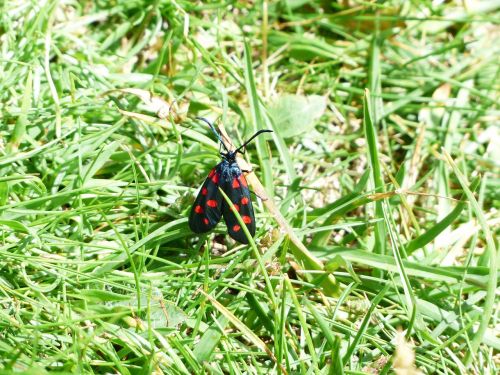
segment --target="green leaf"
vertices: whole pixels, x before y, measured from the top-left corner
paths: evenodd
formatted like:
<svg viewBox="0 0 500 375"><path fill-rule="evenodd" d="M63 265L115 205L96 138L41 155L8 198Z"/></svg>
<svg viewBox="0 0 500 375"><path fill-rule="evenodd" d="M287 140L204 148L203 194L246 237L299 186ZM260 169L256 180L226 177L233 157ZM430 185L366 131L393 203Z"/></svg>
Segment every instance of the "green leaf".
<svg viewBox="0 0 500 375"><path fill-rule="evenodd" d="M376 191L380 193L384 191L384 186L378 149L379 147L377 139L377 130L376 125L373 120L373 111L371 107L372 99L371 101L370 91L366 88L363 104L363 110L364 118L363 120L365 136L368 148L368 155L372 172L373 183ZM386 254L386 232L385 223L381 221L375 225L375 242L374 251L381 254ZM382 202L376 200L375 205L375 218L383 218Z"/></svg>
<svg viewBox="0 0 500 375"><path fill-rule="evenodd" d="M310 130L315 126L317 121L325 112L327 101L325 97L317 95L312 95L308 96L287 94L280 97L274 102L269 111L274 121L277 130L283 138L289 138L300 135Z"/></svg>
<svg viewBox="0 0 500 375"><path fill-rule="evenodd" d="M336 255L330 260L325 264L325 270L329 272L333 272L339 268L343 268L346 269L349 274L350 274L354 281L361 283L361 281L355 272L352 266L351 262L350 262L346 260L341 256L340 255Z"/></svg>
<svg viewBox="0 0 500 375"><path fill-rule="evenodd" d="M156 303L152 304L151 309L151 320L153 328L173 327L177 327L186 321L188 317L186 313L180 308L176 306L173 302L167 301L161 301L161 303Z"/></svg>
<svg viewBox="0 0 500 375"><path fill-rule="evenodd" d="M217 319L217 323L212 324L205 332L199 341L194 348L193 353L196 359L201 363L205 362L210 360L215 349L219 343L223 333L220 329L225 327L229 321L226 317L222 316Z"/></svg>
<svg viewBox="0 0 500 375"><path fill-rule="evenodd" d="M459 216L463 210L467 205L466 201L460 201L457 205L451 212L427 231L418 237L409 242L406 248L407 253L410 254L416 250L423 247L429 243L433 240L454 222ZM470 191L475 191L479 184L479 179L476 179L471 185ZM461 199L463 200L467 198L466 197L465 192Z"/></svg>
<svg viewBox="0 0 500 375"><path fill-rule="evenodd" d="M94 301L94 302L98 301L102 302L119 301L127 301L131 299L130 295L125 295L103 290L89 289L83 289L73 296L77 298L79 297L84 299L88 301Z"/></svg>
<svg viewBox="0 0 500 375"><path fill-rule="evenodd" d="M31 233L31 231L29 227L20 222L15 220L1 219L0 220L0 226L6 226L10 228L15 231L20 232L27 233Z"/></svg>

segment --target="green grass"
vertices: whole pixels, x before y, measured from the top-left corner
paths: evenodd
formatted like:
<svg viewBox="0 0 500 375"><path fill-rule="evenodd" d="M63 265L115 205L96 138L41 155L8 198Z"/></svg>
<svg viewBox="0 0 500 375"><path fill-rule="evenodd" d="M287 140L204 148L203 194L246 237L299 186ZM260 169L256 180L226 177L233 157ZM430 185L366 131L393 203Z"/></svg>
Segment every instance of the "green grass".
<svg viewBox="0 0 500 375"><path fill-rule="evenodd" d="M499 373L498 309L499 146L499 2L326 2L322 1L220 2L118 0L111 2L3 2L0 8L0 373L241 374L357 374L370 373L487 374ZM205 124L195 120L196 115L219 121L237 146L258 129L273 129L275 133L257 138L244 155L253 167L257 232L251 245L239 245L228 237L223 223L212 233L199 237L190 232L186 221L195 194L210 169L219 161L217 142Z"/></svg>

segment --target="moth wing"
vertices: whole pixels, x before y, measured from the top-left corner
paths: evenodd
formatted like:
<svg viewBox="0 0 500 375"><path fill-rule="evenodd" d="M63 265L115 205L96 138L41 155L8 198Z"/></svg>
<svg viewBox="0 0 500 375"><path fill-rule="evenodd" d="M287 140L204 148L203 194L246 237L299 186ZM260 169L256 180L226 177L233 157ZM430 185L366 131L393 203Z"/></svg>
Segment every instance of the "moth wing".
<svg viewBox="0 0 500 375"><path fill-rule="evenodd" d="M190 229L195 233L204 233L209 231L214 228L221 219L222 211L222 196L219 191L219 183L220 173L216 165L209 174L201 188L191 210L188 222Z"/></svg>
<svg viewBox="0 0 500 375"><path fill-rule="evenodd" d="M250 234L253 238L256 229L254 212L250 196L250 192L245 177L241 174L240 176L234 177L232 181L225 181L221 186L222 189L230 199L233 204L234 208L238 211ZM244 244L248 244L248 239L234 213L233 213L225 199L222 199L222 213L230 236L237 241Z"/></svg>

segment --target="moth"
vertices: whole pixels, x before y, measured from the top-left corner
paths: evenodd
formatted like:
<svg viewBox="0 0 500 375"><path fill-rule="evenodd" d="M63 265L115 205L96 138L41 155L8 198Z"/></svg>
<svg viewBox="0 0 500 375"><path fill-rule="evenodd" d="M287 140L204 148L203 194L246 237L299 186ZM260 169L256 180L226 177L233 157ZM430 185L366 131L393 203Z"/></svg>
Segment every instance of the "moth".
<svg viewBox="0 0 500 375"><path fill-rule="evenodd" d="M208 124L225 150L220 152L222 160L211 170L202 186L192 207L188 221L190 229L195 233L205 233L213 229L223 216L230 236L235 240L244 244L248 244L248 239L235 215L229 205L220 192L219 187L228 196L233 206L240 215L252 238L255 234L256 226L255 217L247 181L236 160L237 153L241 153L250 142L259 135L266 132L272 132L272 130L260 130L256 133L242 145L234 151L229 151L226 147L219 134L208 120L201 118L197 118Z"/></svg>

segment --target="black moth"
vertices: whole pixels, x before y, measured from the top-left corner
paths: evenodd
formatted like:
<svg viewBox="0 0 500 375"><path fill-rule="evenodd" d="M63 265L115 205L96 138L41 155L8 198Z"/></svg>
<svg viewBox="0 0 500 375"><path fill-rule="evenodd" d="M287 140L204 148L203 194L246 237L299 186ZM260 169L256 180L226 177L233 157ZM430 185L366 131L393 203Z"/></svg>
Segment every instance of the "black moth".
<svg viewBox="0 0 500 375"><path fill-rule="evenodd" d="M217 137L222 146L226 152L221 152L222 161L213 168L206 179L192 207L188 223L192 231L196 233L204 233L209 231L214 228L223 216L230 236L237 241L244 244L248 244L248 240L237 219L219 190L219 186L229 198L240 215L250 234L253 237L255 233L255 218L249 190L245 177L237 163L236 158L236 154L246 147L247 144L260 134L266 132L272 132L272 130L260 130L241 146L237 149L231 152L227 149L218 133L210 122L203 118L198 118L208 124Z"/></svg>

